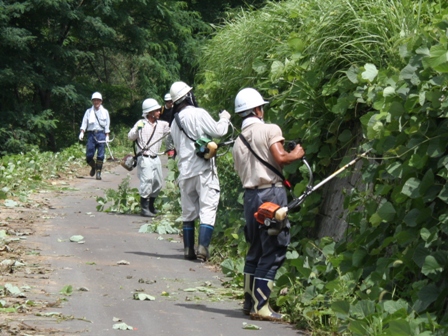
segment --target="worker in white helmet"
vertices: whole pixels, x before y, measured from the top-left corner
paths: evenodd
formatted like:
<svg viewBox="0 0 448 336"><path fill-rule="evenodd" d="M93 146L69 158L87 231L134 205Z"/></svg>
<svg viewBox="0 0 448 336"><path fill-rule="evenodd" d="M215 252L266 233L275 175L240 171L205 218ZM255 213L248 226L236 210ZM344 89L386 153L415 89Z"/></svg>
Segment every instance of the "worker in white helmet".
<svg viewBox="0 0 448 336"><path fill-rule="evenodd" d="M88 109L85 112L80 129L79 140L82 141L86 132L88 136L86 148L86 160L91 168L89 175L93 177L96 172L96 179L101 181L101 174L105 153L105 148L106 144L109 140L110 126L110 119L108 110L102 106L102 95L98 92L93 92L91 99L93 105ZM96 152L96 163L94 159L95 152Z"/></svg>
<svg viewBox="0 0 448 336"><path fill-rule="evenodd" d="M188 260L200 259L204 261L209 258L209 247L216 219L216 214L220 196L220 186L214 157L208 158L201 150L202 146L198 146L198 139L223 137L228 131L230 115L227 111L222 111L219 115L219 121L215 121L206 110L198 107L191 87L181 81L171 84L170 94L174 104L175 119L172 123L171 132L173 140L177 153L177 163L179 171L178 183L180 188L183 226L184 258ZM198 217L200 221L197 253L194 249L195 235L195 226L194 222Z"/></svg>
<svg viewBox="0 0 448 336"><path fill-rule="evenodd" d="M172 121L174 120L173 106L173 102L170 93L166 93L168 94L165 94L164 99L165 104L164 105L161 109L160 120L163 120L168 122L171 128ZM166 152L168 159L175 159L175 150L171 134L169 134L166 138L165 142Z"/></svg>
<svg viewBox="0 0 448 336"><path fill-rule="evenodd" d="M159 120L161 107L155 99L150 98L143 101L142 106L142 119L138 120L128 134L128 139L135 142L136 146L137 162L137 172L140 183L139 188L141 212L140 214L145 217L154 217L159 212L155 207L155 201L162 188L163 182L162 168L160 159L157 154L160 150L161 144L161 138L170 132L169 124L165 121Z"/></svg>
<svg viewBox="0 0 448 336"><path fill-rule="evenodd" d="M238 93L235 99L235 111L243 120L241 134L234 143L233 151L234 167L238 174L245 189L244 198L245 234L246 240L250 245L245 261L244 272L245 301L243 307L243 312L257 319L268 320L282 320L283 316L271 309L268 302L277 271L281 266L286 258L287 247L290 243L289 222L273 235L265 227L257 222L254 215L262 203L271 202L283 207L287 205L287 195L282 183L281 171L284 166L302 158L306 154L299 144L290 152L285 151L283 146L284 140L281 129L277 124L264 124L264 105L268 103L262 97L258 91L252 88L245 88Z"/></svg>

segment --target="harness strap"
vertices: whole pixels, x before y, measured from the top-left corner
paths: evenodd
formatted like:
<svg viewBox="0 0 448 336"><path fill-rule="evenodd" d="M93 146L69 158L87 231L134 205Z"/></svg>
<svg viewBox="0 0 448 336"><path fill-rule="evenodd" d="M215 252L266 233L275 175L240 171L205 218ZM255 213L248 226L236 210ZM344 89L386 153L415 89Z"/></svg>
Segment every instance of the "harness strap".
<svg viewBox="0 0 448 336"><path fill-rule="evenodd" d="M268 162L264 160L254 151L245 137L241 134L240 133L239 137L243 142L246 146L259 161L276 174L282 179L283 183L283 185L289 189L291 189L291 185L289 181L287 180L286 179L282 173Z"/></svg>
<svg viewBox="0 0 448 336"><path fill-rule="evenodd" d="M196 142L196 140L189 136L186 132L182 126L179 115L178 111L177 113L174 114L174 117L176 121L176 123L179 128L191 141Z"/></svg>

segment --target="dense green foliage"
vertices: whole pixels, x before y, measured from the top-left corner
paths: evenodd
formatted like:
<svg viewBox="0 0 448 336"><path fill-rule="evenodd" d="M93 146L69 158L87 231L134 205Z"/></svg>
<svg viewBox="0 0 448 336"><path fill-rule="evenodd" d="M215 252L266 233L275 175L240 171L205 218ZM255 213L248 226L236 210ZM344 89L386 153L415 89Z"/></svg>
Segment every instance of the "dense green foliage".
<svg viewBox="0 0 448 336"><path fill-rule="evenodd" d="M195 13L186 11L182 2L134 2L132 8L125 2L83 4L55 1L2 1L0 9L0 103L3 123L0 127L0 152L30 150L30 144L43 148L75 136L92 91L101 90L112 115L135 121L142 96L162 96L173 79L190 78L196 68L196 56L201 56L194 90L201 104L209 110L233 109L233 99L240 88L247 86L256 87L270 103L266 111L266 120L281 125L286 139L301 140L318 182L362 150L372 149L362 169L362 182L339 192L345 195L341 219L349 226L342 239L319 238L315 231L323 214L321 192L313 193L298 211L290 214L292 240L285 265L279 271L274 299L278 309L288 314L291 321L318 334L385 335L445 335L448 328L447 294L448 174L447 132L448 44L448 3L438 0L293 0L269 2L263 9L232 11L200 54L197 47L207 29ZM212 247L212 260L222 262L223 271L234 277L233 284L240 284L246 246L242 230L244 224L239 181L229 153L217 159L221 183L221 201ZM65 167L35 165L34 154L51 161L60 154L45 154L32 150L30 154L5 157L1 163L2 197L20 197L41 178L49 178ZM124 182L117 191L109 191L99 202L100 211L109 200L118 211L138 211L137 192ZM170 163L168 186L159 201L175 222L180 211L174 161ZM284 169L295 184L294 193L299 196L307 184L306 169L298 162ZM125 127L117 131L117 143L126 143ZM26 169L26 184L18 182L17 169ZM167 28L155 23L161 17L172 23Z"/></svg>
<svg viewBox="0 0 448 336"><path fill-rule="evenodd" d="M44 1L30 0L12 1L0 1L0 104L2 123L0 127L0 154L25 152L35 145L42 150L54 150L75 143L84 111L91 106L90 99L92 92L99 91L103 94L104 106L109 110L112 120L112 130L120 123L131 124L140 114L142 100L149 96L160 99L167 91L172 82L181 78L191 81L199 46L209 28L196 12L189 11L183 1L94 1L82 2L70 0L58 0Z"/></svg>
<svg viewBox="0 0 448 336"><path fill-rule="evenodd" d="M278 290L288 288L288 294L277 297L277 305L299 324L314 330L361 335L413 335L446 334L447 325L447 283L448 247L445 242L447 233L447 179L446 122L448 75L448 5L441 1L309 1L291 0L280 3L270 3L263 10L232 15L207 46L201 64L201 89L204 94L202 102L212 108L232 108L234 96L244 86L257 87L270 102L267 119L280 125L287 139L301 139L318 180L332 172L334 163L351 159L346 153L357 147L373 150L371 160L364 162L363 179L365 186L359 185L347 190L344 206L348 228L345 236L338 242L328 238L317 239L307 227L314 227L319 217L321 201L318 194L308 198L300 211L291 215L293 223L292 238L288 260L278 274ZM239 204L235 201L226 207L226 241L238 246L234 239L241 239L239 215L242 210L230 211ZM225 270L238 273L240 269L239 254L230 256L223 264ZM303 190L304 182L297 177L296 194ZM288 173L295 173L299 164L288 167Z"/></svg>

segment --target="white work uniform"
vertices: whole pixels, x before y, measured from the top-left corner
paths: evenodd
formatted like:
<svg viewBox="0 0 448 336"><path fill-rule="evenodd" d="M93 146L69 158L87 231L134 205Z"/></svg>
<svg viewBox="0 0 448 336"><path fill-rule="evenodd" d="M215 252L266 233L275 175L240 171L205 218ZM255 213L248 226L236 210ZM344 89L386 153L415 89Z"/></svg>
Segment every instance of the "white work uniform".
<svg viewBox="0 0 448 336"><path fill-rule="evenodd" d="M109 114L107 109L100 105L99 109L95 111L94 105L85 111L81 125L80 129L84 131L103 131L107 134L111 133L110 132L110 119Z"/></svg>
<svg viewBox="0 0 448 336"><path fill-rule="evenodd" d="M168 122L158 120L154 123L149 122L147 119L144 119L144 125L142 129L138 131L138 124L140 121L135 124L128 134L128 138L133 141L137 140L137 154L140 154L137 159L137 172L140 183L139 188L139 193L142 198L157 197L162 188L163 182L162 168L160 159L157 154L159 152L162 142L160 139L170 131ZM152 140L147 144L150 138Z"/></svg>
<svg viewBox="0 0 448 336"><path fill-rule="evenodd" d="M206 110L192 106L187 106L179 112L179 117L182 127L191 139L187 137L184 132L179 129L176 120L173 120L171 127L171 133L175 147L177 152L179 175L178 181L181 193L182 217L182 221L193 221L199 217L201 223L214 226L216 218L216 213L219 201L220 193L219 181L215 164L215 159L206 160L196 155L196 150L195 143L190 139L196 140L203 136L207 136L213 138L219 138L225 135L228 131L229 121L225 118L221 118L217 123Z"/></svg>

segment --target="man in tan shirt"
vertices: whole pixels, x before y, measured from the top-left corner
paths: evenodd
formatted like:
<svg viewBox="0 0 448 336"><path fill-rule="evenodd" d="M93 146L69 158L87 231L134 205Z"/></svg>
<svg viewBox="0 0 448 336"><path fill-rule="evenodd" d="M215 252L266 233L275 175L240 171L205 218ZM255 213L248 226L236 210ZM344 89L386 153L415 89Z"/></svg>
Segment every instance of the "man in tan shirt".
<svg viewBox="0 0 448 336"><path fill-rule="evenodd" d="M145 217L154 217L158 211L155 208L154 203L156 198L162 189L163 181L162 168L160 159L158 155L162 142L160 141L170 130L168 122L159 120L160 112L161 107L155 99L149 98L144 101L142 105L142 118L133 127L128 134L128 140L136 141L137 149L137 169L140 182L139 188L141 211L141 215Z"/></svg>
<svg viewBox="0 0 448 336"><path fill-rule="evenodd" d="M263 120L264 112L263 106L268 103L262 97L259 92L252 88L245 88L238 93L235 99L235 111L243 120L241 134L259 158L255 156L241 138L236 139L233 150L234 167L238 174L245 189L244 198L244 214L246 222L244 229L246 240L250 245L245 261L244 274L245 292L244 313L258 319L277 321L282 320L283 315L275 312L270 308L268 300L270 296L277 271L281 266L286 258L287 247L290 243L289 222L279 231L278 235L269 235L267 229L263 227L256 221L254 214L263 202L272 202L282 207L287 205L287 195L280 176L259 160L261 159L280 172L284 166L302 158L306 154L299 144L290 152L285 151L283 146L284 140L280 126L273 124L265 124Z"/></svg>

